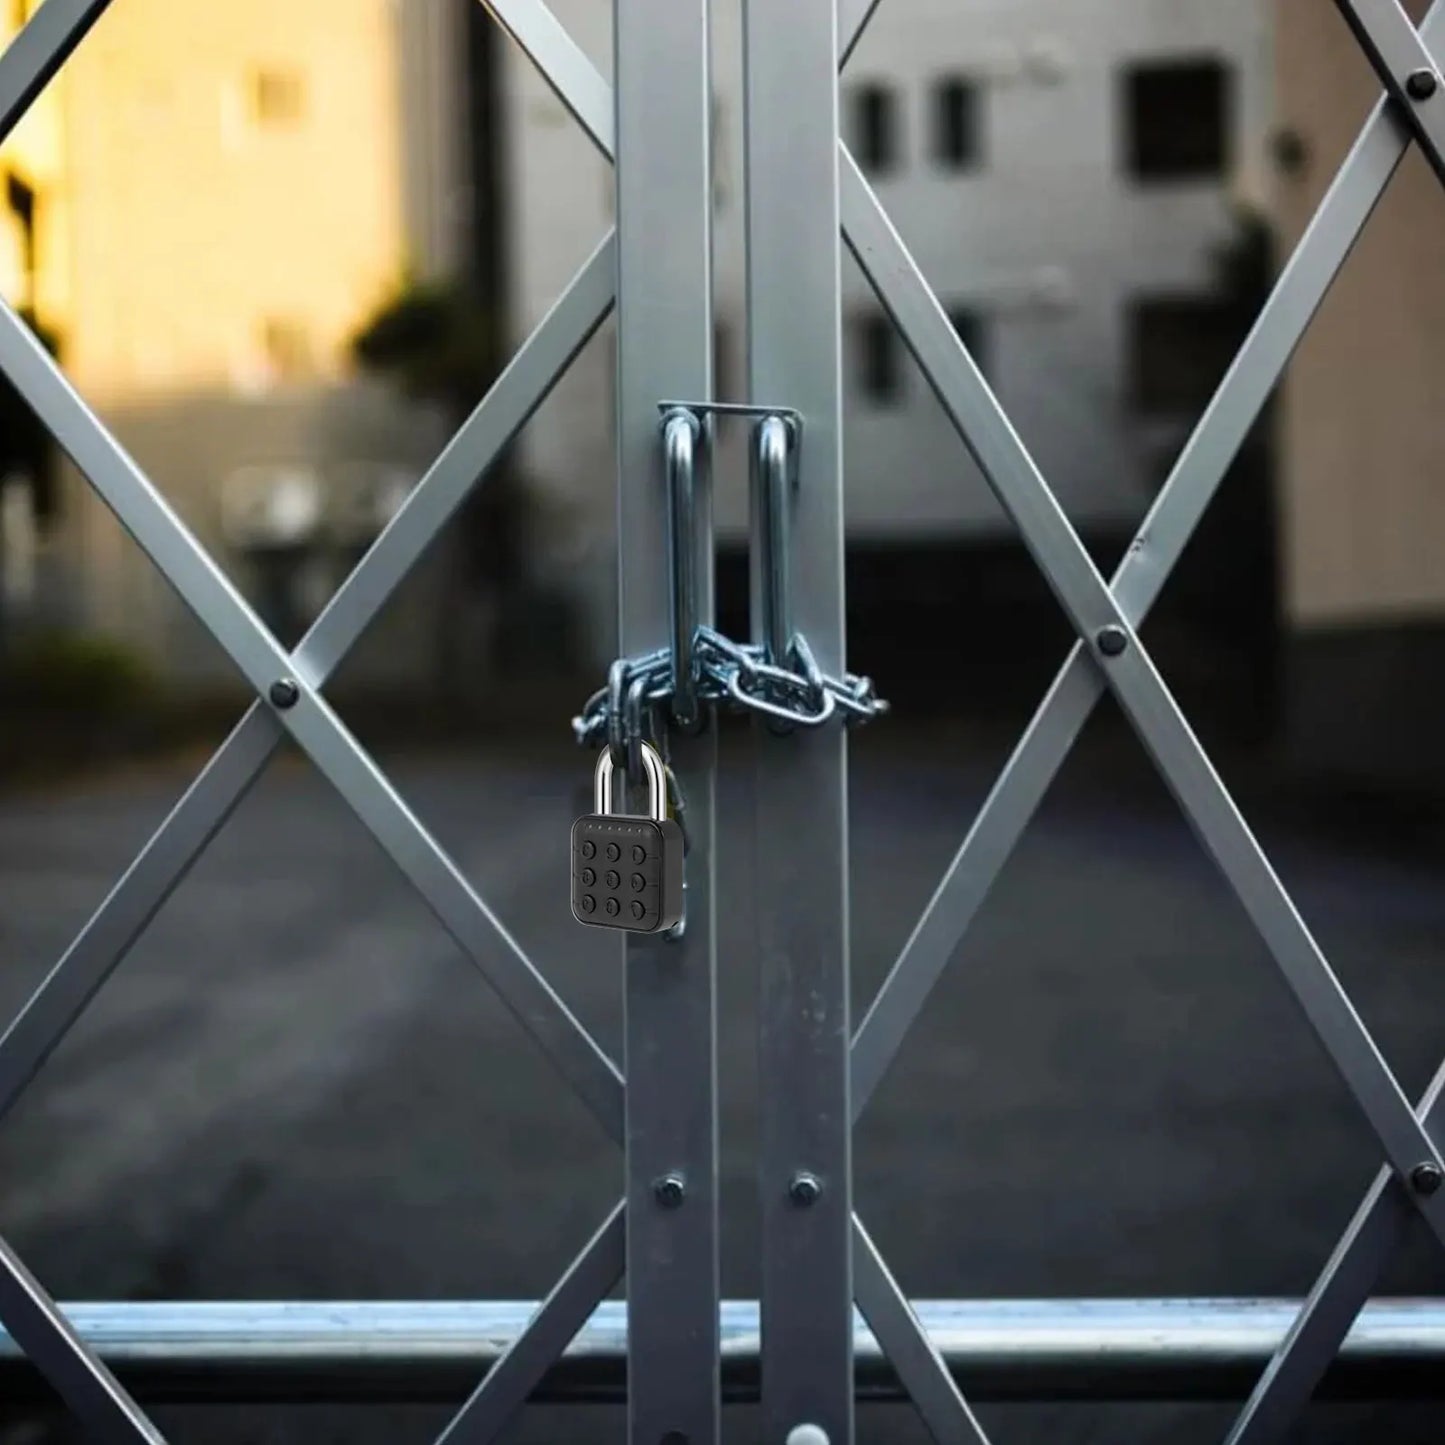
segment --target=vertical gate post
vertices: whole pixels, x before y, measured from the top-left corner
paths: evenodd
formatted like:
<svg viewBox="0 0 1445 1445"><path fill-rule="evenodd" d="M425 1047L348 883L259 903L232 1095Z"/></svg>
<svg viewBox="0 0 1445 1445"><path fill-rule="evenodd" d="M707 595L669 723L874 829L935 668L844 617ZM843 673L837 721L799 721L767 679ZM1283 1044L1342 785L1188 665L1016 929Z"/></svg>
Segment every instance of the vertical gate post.
<svg viewBox="0 0 1445 1445"><path fill-rule="evenodd" d="M675 739L673 761L686 800L689 837L685 931L680 941L630 937L625 949L627 1261L629 1316L629 1441L634 1445L718 1445L719 1427L715 930L712 892L715 735ZM615 7L616 176L618 232L618 403L620 652L626 656L668 645L671 577L660 400L712 398L710 94L708 0L617 0ZM713 603L711 520L705 439L699 439L693 575L698 621L710 623Z"/></svg>
<svg viewBox="0 0 1445 1445"><path fill-rule="evenodd" d="M760 1179L763 1256L761 1277L762 1439L780 1445L790 1437L850 1445L853 1438L849 968L846 747L837 722L779 737L760 724L757 733L756 869L760 989ZM807 641L824 672L844 672L844 589L840 401L840 316L836 0L745 0L745 41L749 367L752 404L795 408L800 414L783 563L793 626ZM758 630L769 561L754 542L754 641L767 641ZM759 538L763 518L754 516L752 537Z"/></svg>

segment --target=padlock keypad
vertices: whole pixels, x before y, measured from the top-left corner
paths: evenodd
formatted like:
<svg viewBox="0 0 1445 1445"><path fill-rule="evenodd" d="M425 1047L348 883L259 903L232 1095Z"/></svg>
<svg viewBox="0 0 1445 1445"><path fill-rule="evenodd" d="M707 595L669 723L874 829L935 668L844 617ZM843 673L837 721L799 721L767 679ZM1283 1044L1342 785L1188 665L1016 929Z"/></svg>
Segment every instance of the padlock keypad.
<svg viewBox="0 0 1445 1445"><path fill-rule="evenodd" d="M673 925L678 904L673 895L680 887L680 864L670 856L677 842L668 835L678 827L675 823L622 815L590 815L575 822L572 835L571 897L574 915L583 923L649 933Z"/></svg>

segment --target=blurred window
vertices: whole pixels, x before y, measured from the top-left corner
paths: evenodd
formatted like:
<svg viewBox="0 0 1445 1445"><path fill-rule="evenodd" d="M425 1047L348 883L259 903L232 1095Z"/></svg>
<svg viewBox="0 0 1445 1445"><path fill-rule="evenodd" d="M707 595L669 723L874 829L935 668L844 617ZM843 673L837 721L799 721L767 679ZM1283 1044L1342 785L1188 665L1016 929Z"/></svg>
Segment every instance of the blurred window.
<svg viewBox="0 0 1445 1445"><path fill-rule="evenodd" d="M874 403L894 403L902 396L902 371L901 342L890 318L882 311L857 318L852 326L857 384L861 394Z"/></svg>
<svg viewBox="0 0 1445 1445"><path fill-rule="evenodd" d="M306 377L314 371L314 363L309 338L303 326L294 320L276 317L265 318L262 327L262 339L267 361L277 379L292 380Z"/></svg>
<svg viewBox="0 0 1445 1445"><path fill-rule="evenodd" d="M1214 297L1166 296L1136 298L1129 307L1126 329L1128 401L1135 414L1153 419L1198 415L1210 400L1240 341L1237 309Z"/></svg>
<svg viewBox="0 0 1445 1445"><path fill-rule="evenodd" d="M961 77L950 77L939 82L934 92L934 155L939 164L946 169L963 171L977 167L981 162L980 113L978 88L971 82Z"/></svg>
<svg viewBox="0 0 1445 1445"><path fill-rule="evenodd" d="M858 86L852 94L854 154L859 165L866 173L877 174L894 169L899 162L898 109L897 97L891 89L879 83L866 83Z"/></svg>
<svg viewBox="0 0 1445 1445"><path fill-rule="evenodd" d="M1123 76L1123 101L1126 165L1131 176L1145 182L1199 179L1223 176L1229 157L1230 76L1223 62L1210 57L1141 63L1127 68Z"/></svg>
<svg viewBox="0 0 1445 1445"><path fill-rule="evenodd" d="M724 101L718 97L713 97L709 135L712 174L713 202L715 209L720 210L726 206L730 195L731 165L729 151L727 127L729 123ZM611 181L611 168L605 168L607 172Z"/></svg>
<svg viewBox="0 0 1445 1445"><path fill-rule="evenodd" d="M974 309L964 306L956 306L949 309L949 322L981 373L988 374L987 339L986 329L981 315Z"/></svg>
<svg viewBox="0 0 1445 1445"><path fill-rule="evenodd" d="M259 67L253 71L251 79L251 108L254 119L262 126L292 126L298 124L304 115L306 98L304 80L301 74L294 70L271 67Z"/></svg>
<svg viewBox="0 0 1445 1445"><path fill-rule="evenodd" d="M715 397L725 400L733 394L738 368L736 339L733 325L723 321L715 321L714 328L713 383Z"/></svg>
<svg viewBox="0 0 1445 1445"><path fill-rule="evenodd" d="M34 288L37 266L37 194L22 178L11 172L6 175L6 200L9 211L14 216L20 232L23 273L23 292L20 298L27 307L34 305Z"/></svg>

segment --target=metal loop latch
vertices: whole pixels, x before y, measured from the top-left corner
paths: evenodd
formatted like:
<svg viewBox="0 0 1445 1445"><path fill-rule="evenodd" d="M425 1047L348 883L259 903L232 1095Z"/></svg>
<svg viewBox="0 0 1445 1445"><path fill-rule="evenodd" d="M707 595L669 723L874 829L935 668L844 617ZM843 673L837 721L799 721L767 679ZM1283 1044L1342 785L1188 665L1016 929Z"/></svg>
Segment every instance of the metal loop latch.
<svg viewBox="0 0 1445 1445"><path fill-rule="evenodd" d="M759 593L761 611L758 632L769 660L784 666L790 653L789 579L791 495L796 476L794 464L794 429L781 415L767 415L755 425L752 463L753 510L762 560Z"/></svg>
<svg viewBox="0 0 1445 1445"><path fill-rule="evenodd" d="M696 490L698 479L698 446L704 430L695 413L681 405L666 412L662 422L664 469L670 519L672 693L671 706L674 719L683 728L695 727L699 717L694 649L698 623L697 594Z"/></svg>
<svg viewBox="0 0 1445 1445"><path fill-rule="evenodd" d="M702 725L706 709L717 703L732 704L788 728L816 728L839 714L846 725L877 717L888 710L868 678L849 674L833 677L822 670L804 636L793 629L789 591L790 526L803 432L802 416L786 408L707 402L659 403L663 471L666 490L672 595L668 645L613 663L605 685L591 696L572 726L580 743L608 746L614 765L636 776L641 765L638 746L649 736L665 740L668 722L683 730ZM707 454L699 449L710 440L712 415L744 415L755 419L750 445L753 532L760 549L754 573L754 641L744 644L731 641L698 615L702 554L696 533L701 518ZM673 779L673 793L681 813L681 795Z"/></svg>

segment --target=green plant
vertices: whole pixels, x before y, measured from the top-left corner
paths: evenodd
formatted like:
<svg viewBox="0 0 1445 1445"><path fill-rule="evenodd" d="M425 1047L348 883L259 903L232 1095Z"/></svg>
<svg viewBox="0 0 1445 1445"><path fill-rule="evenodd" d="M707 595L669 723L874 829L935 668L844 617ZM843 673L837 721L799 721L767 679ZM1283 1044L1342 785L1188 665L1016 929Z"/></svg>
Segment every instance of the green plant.
<svg viewBox="0 0 1445 1445"><path fill-rule="evenodd" d="M79 710L111 716L141 709L156 699L159 684L153 670L137 652L115 639L98 634L51 629L18 638L3 667L5 697L11 705L46 710Z"/></svg>
<svg viewBox="0 0 1445 1445"><path fill-rule="evenodd" d="M462 284L408 284L380 307L353 338L352 356L363 368L391 378L409 395L442 403L456 419L467 413L496 377L501 340L493 311Z"/></svg>
<svg viewBox="0 0 1445 1445"><path fill-rule="evenodd" d="M352 340L353 357L362 368L388 379L406 395L441 406L454 427L460 425L500 374L504 338L498 312L464 283L406 283L365 324ZM505 453L491 467L485 483L468 494L451 535L451 553L455 584L470 595L498 599L508 620L500 625L502 633L524 623L530 603L527 584L528 560L535 546L536 495ZM437 675L452 689L473 660L464 656L471 643L459 624L465 609L447 608L437 633L441 655ZM482 646L497 654L500 633Z"/></svg>

